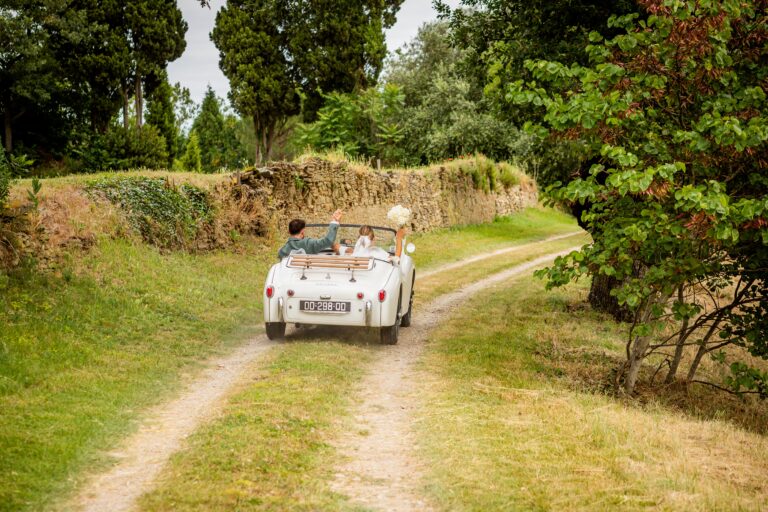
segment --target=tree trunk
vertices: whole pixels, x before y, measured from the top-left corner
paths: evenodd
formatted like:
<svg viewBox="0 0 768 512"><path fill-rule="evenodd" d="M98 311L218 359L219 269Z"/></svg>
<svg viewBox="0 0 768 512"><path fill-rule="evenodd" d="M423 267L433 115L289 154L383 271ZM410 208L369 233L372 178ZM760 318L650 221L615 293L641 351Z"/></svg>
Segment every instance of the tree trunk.
<svg viewBox="0 0 768 512"><path fill-rule="evenodd" d="M143 105L142 82L142 77L138 69L136 74L135 91L135 99L136 121L136 126L139 130L143 125Z"/></svg>
<svg viewBox="0 0 768 512"><path fill-rule="evenodd" d="M621 286L622 282L616 278L597 273L599 274L593 274L588 300L593 309L610 314L618 321L630 321L632 317L631 313L628 308L624 306L620 306L616 298L610 294L612 290Z"/></svg>
<svg viewBox="0 0 768 512"><path fill-rule="evenodd" d="M628 351L628 365L627 372L624 384L624 389L627 395L633 394L643 361L647 354L648 348L652 339L651 335L645 336L636 336L632 345L631 350ZM649 299L638 320L638 324L644 324L650 321L653 311L655 305L661 305L665 304L671 294L663 294L659 293L654 297Z"/></svg>
<svg viewBox="0 0 768 512"><path fill-rule="evenodd" d="M722 310L715 318L712 324L703 338L699 341L699 347L689 370L686 381L689 383L693 380L704 355L708 352L707 345L712 336L716 331L724 313Z"/></svg>
<svg viewBox="0 0 768 512"><path fill-rule="evenodd" d="M257 114L252 117L254 129L255 137L255 144L254 165L259 167L261 158L261 136L259 120Z"/></svg>
<svg viewBox="0 0 768 512"><path fill-rule="evenodd" d="M689 335L688 331L689 319L685 318L681 327L676 346L675 352L665 379L665 384L670 384L674 381L684 351L685 343ZM678 290L678 302L683 302L684 296L684 287L680 286Z"/></svg>
<svg viewBox="0 0 768 512"><path fill-rule="evenodd" d="M12 136L12 115L9 106L4 113L4 144L5 150L7 154L11 154L13 149Z"/></svg>
<svg viewBox="0 0 768 512"><path fill-rule="evenodd" d="M121 87L121 94L123 98L123 128L127 131L129 127L128 114L128 96L127 85L124 80Z"/></svg>

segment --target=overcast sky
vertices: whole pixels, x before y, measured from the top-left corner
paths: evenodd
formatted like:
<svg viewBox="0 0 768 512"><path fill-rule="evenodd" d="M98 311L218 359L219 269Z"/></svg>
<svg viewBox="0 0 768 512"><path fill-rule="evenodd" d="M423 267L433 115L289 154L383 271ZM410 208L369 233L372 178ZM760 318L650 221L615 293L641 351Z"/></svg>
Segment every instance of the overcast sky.
<svg viewBox="0 0 768 512"><path fill-rule="evenodd" d="M193 100L199 103L203 98L206 88L210 84L219 96L225 98L229 89L228 82L218 67L218 51L210 40L209 35L214 26L216 11L225 4L225 0L210 0L211 9L201 8L198 0L178 0L178 4L189 27L186 35L187 47L181 58L169 64L168 70L171 83L179 82L190 90ZM436 14L432 7L432 0L405 0L397 16L398 21L386 34L387 46L390 51L398 48L413 38L422 24L435 19ZM446 2L454 8L460 0L449 0Z"/></svg>

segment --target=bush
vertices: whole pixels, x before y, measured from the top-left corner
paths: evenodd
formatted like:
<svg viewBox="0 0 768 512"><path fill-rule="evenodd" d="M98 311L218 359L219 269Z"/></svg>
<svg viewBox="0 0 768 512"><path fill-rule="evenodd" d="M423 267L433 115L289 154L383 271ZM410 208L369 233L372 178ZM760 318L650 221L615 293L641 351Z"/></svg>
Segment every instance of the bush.
<svg viewBox="0 0 768 512"><path fill-rule="evenodd" d="M498 164L499 171L500 175L499 178L502 184L505 188L509 188L516 185L520 185L520 171L518 170L510 164L505 162L503 162Z"/></svg>
<svg viewBox="0 0 768 512"><path fill-rule="evenodd" d="M213 209L207 192L190 184L184 184L177 187L166 179L136 176L109 177L88 184L89 191L101 195L125 211L130 225L149 243L163 248L186 247L195 237L201 228L213 219Z"/></svg>
<svg viewBox="0 0 768 512"><path fill-rule="evenodd" d="M113 160L111 169L119 170L140 168L159 169L168 167L168 154L164 137L160 134L157 128L151 125L144 125L141 129L117 127L113 127L107 134L105 141L106 150Z"/></svg>

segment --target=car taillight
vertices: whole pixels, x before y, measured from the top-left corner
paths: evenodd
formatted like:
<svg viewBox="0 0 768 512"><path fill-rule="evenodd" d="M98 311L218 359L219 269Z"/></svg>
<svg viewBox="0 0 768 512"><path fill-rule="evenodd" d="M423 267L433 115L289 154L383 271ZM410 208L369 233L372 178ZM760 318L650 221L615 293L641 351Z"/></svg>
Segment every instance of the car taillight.
<svg viewBox="0 0 768 512"><path fill-rule="evenodd" d="M383 302L386 298L386 291L384 290L380 290L378 293L378 298L380 302Z"/></svg>
<svg viewBox="0 0 768 512"><path fill-rule="evenodd" d="M357 298L359 299L363 299L364 298L364 294L362 292L358 292L357 294Z"/></svg>
<svg viewBox="0 0 768 512"><path fill-rule="evenodd" d="M274 294L275 288L274 290L274 286L270 285L266 287L266 294L267 298L272 298Z"/></svg>
<svg viewBox="0 0 768 512"><path fill-rule="evenodd" d="M287 290L287 294L289 297L293 297L295 293L294 290L290 289Z"/></svg>

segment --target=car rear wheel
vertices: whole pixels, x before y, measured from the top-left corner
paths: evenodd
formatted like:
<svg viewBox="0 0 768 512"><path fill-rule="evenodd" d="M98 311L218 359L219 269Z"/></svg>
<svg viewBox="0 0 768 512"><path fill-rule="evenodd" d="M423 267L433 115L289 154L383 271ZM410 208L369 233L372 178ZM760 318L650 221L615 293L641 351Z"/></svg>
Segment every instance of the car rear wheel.
<svg viewBox="0 0 768 512"><path fill-rule="evenodd" d="M382 344L393 345L397 344L398 340L399 330L399 323L397 323L392 326L386 327L382 327L380 330L380 339Z"/></svg>
<svg viewBox="0 0 768 512"><path fill-rule="evenodd" d="M411 292L410 294L408 311L406 313L402 318L400 323L401 327L407 327L411 326L414 293L415 281L415 271L413 277L411 288Z"/></svg>
<svg viewBox="0 0 768 512"><path fill-rule="evenodd" d="M399 313L402 299L400 293L400 297L398 300L397 312L394 325L387 327L381 327L380 332L380 340L382 344L393 345L397 344L398 340L400 323L401 323L401 319Z"/></svg>
<svg viewBox="0 0 768 512"><path fill-rule="evenodd" d="M271 340L282 339L285 335L286 324L282 322L269 322L265 324L267 337Z"/></svg>

